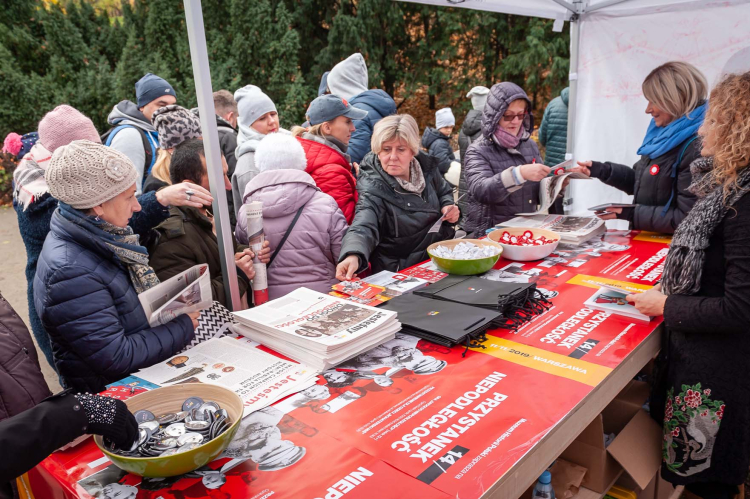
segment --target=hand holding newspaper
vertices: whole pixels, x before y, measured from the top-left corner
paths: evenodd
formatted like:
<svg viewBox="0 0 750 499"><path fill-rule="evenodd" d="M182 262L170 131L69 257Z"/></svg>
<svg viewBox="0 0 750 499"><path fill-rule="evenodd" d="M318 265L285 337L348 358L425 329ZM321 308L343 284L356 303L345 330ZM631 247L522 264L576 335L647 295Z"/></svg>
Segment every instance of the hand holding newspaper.
<svg viewBox="0 0 750 499"><path fill-rule="evenodd" d="M567 160L550 168L550 172L547 177L543 178L539 184L539 196L540 202L539 209L534 212L517 213L516 216L524 216L540 214L545 214L558 197L563 189L566 179L589 179L589 177L581 173L568 171L568 168L573 164L573 160Z"/></svg>
<svg viewBox="0 0 750 499"><path fill-rule="evenodd" d="M167 323L179 315L191 313L211 307L213 301L208 265L199 264L137 295L151 327Z"/></svg>

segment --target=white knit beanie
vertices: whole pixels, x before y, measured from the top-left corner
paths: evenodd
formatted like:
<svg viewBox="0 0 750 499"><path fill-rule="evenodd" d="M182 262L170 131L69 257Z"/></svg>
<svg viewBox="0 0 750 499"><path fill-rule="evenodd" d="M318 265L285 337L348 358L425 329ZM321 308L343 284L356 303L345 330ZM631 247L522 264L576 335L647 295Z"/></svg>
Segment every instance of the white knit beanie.
<svg viewBox="0 0 750 499"><path fill-rule="evenodd" d="M455 118L450 108L442 108L437 111L435 115L436 117L436 128L439 129L444 127L453 126L455 125Z"/></svg>
<svg viewBox="0 0 750 499"><path fill-rule="evenodd" d="M260 88L254 85L246 85L235 92L234 97L238 107L238 120L241 125L249 127L259 118L265 114L272 111L277 111L275 104Z"/></svg>
<svg viewBox="0 0 750 499"><path fill-rule="evenodd" d="M272 170L289 169L304 171L307 165L307 161L304 149L297 139L289 135L280 133L274 133L266 136L261 140L255 152L255 164L260 172Z"/></svg>
<svg viewBox="0 0 750 499"><path fill-rule="evenodd" d="M76 140L65 146L59 147L53 154L45 173L45 177L52 196L76 209L89 209L115 197L134 185L138 177L138 173L132 162L125 154L104 145L87 140Z"/></svg>
<svg viewBox="0 0 750 499"><path fill-rule="evenodd" d="M490 91L488 87L482 86L475 86L467 93L466 97L471 99L473 109L481 111L485 105Z"/></svg>

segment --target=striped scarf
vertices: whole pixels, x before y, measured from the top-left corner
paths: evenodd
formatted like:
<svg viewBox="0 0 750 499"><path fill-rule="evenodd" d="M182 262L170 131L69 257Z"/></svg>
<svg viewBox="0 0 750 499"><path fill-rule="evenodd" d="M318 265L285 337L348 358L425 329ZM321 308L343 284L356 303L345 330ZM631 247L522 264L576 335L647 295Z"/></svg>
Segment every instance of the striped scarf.
<svg viewBox="0 0 750 499"><path fill-rule="evenodd" d="M22 205L24 211L32 204L44 195L49 192L49 187L44 176L47 165L51 157L51 153L38 141L24 157L14 172L13 179L15 187L13 193L14 202Z"/></svg>
<svg viewBox="0 0 750 499"><path fill-rule="evenodd" d="M750 190L750 168L746 168L739 173L736 185L732 186L729 195L725 201L723 187L716 184L713 177L713 158L699 158L690 165L694 183L688 189L699 198L693 208L675 231L666 261L662 278L662 290L667 295L675 294L692 295L699 291L705 259L705 253L711 237L731 207Z"/></svg>

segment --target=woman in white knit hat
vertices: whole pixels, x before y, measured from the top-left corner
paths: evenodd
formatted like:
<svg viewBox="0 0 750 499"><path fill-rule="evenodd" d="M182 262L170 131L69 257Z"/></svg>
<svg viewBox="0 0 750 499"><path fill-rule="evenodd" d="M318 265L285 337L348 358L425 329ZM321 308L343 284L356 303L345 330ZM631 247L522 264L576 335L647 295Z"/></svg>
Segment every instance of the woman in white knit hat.
<svg viewBox="0 0 750 499"><path fill-rule="evenodd" d="M56 366L65 384L77 390L95 392L103 390L105 385L168 358L188 345L194 336L198 314L182 315L161 326L150 327L137 295L158 284L159 280L148 264L148 254L128 224L130 217L141 208L135 195L138 173L129 158L117 150L86 140L77 140L55 151L45 173L51 194L59 201L59 207L52 216L49 232L40 255L34 282L34 299L37 311L51 339Z"/></svg>
<svg viewBox="0 0 750 499"><path fill-rule="evenodd" d="M255 154L255 162L260 172L246 185L243 203L258 201L263 203L263 225L266 238L275 257L268 265L269 298L273 299L282 296L299 287L305 287L327 293L336 282L335 273L343 237L348 227L345 217L333 197L322 192L310 175L306 173L307 159L302 145L292 136L281 134L273 134L262 140ZM243 244L248 244L247 221L245 209L240 209L236 231L237 240ZM289 235L282 244L285 234Z"/></svg>

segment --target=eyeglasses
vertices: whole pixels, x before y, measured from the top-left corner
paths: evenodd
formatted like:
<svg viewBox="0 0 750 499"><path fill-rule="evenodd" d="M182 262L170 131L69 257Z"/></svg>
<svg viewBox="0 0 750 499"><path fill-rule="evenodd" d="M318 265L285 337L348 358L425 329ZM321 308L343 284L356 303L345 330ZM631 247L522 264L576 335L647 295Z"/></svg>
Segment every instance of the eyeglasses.
<svg viewBox="0 0 750 499"><path fill-rule="evenodd" d="M506 114L502 116L503 121L508 122L512 122L516 120L517 119L519 119L519 121L523 121L527 115L529 113L527 112L523 112L525 113L521 113L514 115L510 114Z"/></svg>

